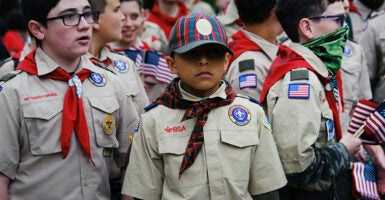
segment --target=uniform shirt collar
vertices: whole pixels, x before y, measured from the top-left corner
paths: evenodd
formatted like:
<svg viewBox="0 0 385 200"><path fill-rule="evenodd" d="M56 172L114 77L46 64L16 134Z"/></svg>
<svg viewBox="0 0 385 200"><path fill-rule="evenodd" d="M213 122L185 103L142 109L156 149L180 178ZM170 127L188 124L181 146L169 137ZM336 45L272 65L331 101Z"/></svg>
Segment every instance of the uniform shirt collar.
<svg viewBox="0 0 385 200"><path fill-rule="evenodd" d="M246 30L242 28L241 30L250 40L258 45L269 58L270 60L274 60L276 56L278 49L278 45L274 44L271 43L259 36Z"/></svg>
<svg viewBox="0 0 385 200"><path fill-rule="evenodd" d="M201 98L191 94L186 91L182 89L181 85L181 81L179 81L178 86L179 88L183 99L195 102L200 101L206 99L211 99L217 97L224 99L226 99L227 95L226 94L226 85L224 81L221 81L221 84L217 91L213 93L213 94L208 97Z"/></svg>

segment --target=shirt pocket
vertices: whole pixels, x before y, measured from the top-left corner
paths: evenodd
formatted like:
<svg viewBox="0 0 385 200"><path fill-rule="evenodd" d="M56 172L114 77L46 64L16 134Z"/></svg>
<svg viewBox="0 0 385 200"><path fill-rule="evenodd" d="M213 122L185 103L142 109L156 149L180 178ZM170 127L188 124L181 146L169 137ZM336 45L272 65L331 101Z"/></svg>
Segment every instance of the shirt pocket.
<svg viewBox="0 0 385 200"><path fill-rule="evenodd" d="M119 103L115 98L111 97L99 97L95 98L88 98L91 105L91 110L93 127L95 132L96 144L100 147L117 148L119 145L116 134L116 124L117 116L116 112L119 108Z"/></svg>
<svg viewBox="0 0 385 200"><path fill-rule="evenodd" d="M206 169L206 165L204 161L202 152L203 146L200 152L192 165L188 169L184 171L180 179L178 179L180 168L186 149L190 136L190 134L185 134L183 135L173 136L169 136L161 137L158 142L159 153L162 154L164 165L165 180L167 184L170 188L174 189L179 188L186 188L205 184L206 180L206 175L205 177Z"/></svg>
<svg viewBox="0 0 385 200"><path fill-rule="evenodd" d="M61 147L60 142L62 118L63 101L57 100L58 101L33 102L35 103L26 105L22 108L25 121L28 132L29 141L32 155L43 155L56 153L61 152Z"/></svg>
<svg viewBox="0 0 385 200"><path fill-rule="evenodd" d="M221 158L220 159L222 163L224 174L225 177L236 181L248 181L250 177L249 175L250 169L251 164L254 158L256 153L256 149L259 143L259 138L257 130L257 126L254 130L221 130L220 135L221 144L219 149Z"/></svg>

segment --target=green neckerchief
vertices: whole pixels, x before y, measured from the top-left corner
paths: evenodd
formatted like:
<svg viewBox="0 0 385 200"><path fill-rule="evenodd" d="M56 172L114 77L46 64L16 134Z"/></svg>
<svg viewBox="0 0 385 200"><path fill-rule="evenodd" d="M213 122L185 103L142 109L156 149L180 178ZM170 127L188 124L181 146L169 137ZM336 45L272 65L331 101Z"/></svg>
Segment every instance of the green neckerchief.
<svg viewBox="0 0 385 200"><path fill-rule="evenodd" d="M321 59L326 66L329 72L334 76L341 67L341 62L343 53L348 35L349 30L348 26L344 26L334 31L318 37L312 39L301 44L308 48Z"/></svg>

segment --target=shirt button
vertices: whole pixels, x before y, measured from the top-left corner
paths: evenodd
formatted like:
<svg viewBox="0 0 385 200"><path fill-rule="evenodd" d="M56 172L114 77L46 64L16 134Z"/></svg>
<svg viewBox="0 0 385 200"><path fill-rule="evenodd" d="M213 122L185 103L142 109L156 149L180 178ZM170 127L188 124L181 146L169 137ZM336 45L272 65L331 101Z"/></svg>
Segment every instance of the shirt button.
<svg viewBox="0 0 385 200"><path fill-rule="evenodd" d="M89 184L89 181L83 181L83 185L86 186L90 185Z"/></svg>

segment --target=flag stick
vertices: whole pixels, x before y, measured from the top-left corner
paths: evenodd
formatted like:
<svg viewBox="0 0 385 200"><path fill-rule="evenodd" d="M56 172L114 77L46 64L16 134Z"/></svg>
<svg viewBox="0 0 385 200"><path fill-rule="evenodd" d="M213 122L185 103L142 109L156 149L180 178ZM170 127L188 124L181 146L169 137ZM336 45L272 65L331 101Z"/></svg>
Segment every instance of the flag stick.
<svg viewBox="0 0 385 200"><path fill-rule="evenodd" d="M353 138L359 138L363 133L364 132L364 128L366 124L365 123L353 134Z"/></svg>

